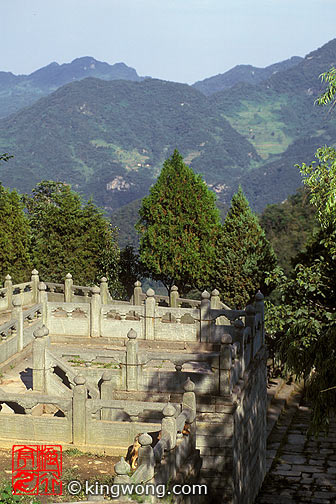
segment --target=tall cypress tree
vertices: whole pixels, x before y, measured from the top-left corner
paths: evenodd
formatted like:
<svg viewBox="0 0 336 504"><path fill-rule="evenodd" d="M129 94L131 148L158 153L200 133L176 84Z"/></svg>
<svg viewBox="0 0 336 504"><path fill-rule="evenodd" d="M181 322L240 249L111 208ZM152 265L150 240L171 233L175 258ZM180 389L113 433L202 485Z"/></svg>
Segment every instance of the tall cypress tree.
<svg viewBox="0 0 336 504"><path fill-rule="evenodd" d="M59 282L70 272L76 284L85 285L97 283L102 275L107 276L110 288L115 288L118 277L119 250L116 240L116 232L104 217L103 212L90 201L83 206L79 195L72 191L69 186L60 182L42 181L32 192L32 197L25 197L32 234L32 255L36 266L44 280Z"/></svg>
<svg viewBox="0 0 336 504"><path fill-rule="evenodd" d="M20 283L29 279L32 266L29 255L29 226L23 210L23 204L18 193L14 190L10 191L4 188L0 182L0 220L1 224L0 229L0 276L2 281L7 274L11 275L15 283Z"/></svg>
<svg viewBox="0 0 336 504"><path fill-rule="evenodd" d="M257 216L253 214L240 186L238 192L232 197L231 206L223 224L217 246L217 255L215 279L216 288L220 290L224 302L233 307L242 308L249 302L259 288L265 294L269 293L270 287L265 284L266 272L272 272L276 266L277 260L272 247L266 238L265 234L260 225Z"/></svg>
<svg viewBox="0 0 336 504"><path fill-rule="evenodd" d="M144 198L139 212L140 218L136 226L141 236L140 245L140 260L149 271L154 279L161 280L169 290L174 283L179 287L180 292L185 292L190 287L202 288L207 285L214 266L215 254L214 248L220 223L218 210L215 206L215 195L209 191L201 176L196 174L184 163L181 155L176 149L171 158L166 160L160 175L155 185L151 188L149 196Z"/></svg>

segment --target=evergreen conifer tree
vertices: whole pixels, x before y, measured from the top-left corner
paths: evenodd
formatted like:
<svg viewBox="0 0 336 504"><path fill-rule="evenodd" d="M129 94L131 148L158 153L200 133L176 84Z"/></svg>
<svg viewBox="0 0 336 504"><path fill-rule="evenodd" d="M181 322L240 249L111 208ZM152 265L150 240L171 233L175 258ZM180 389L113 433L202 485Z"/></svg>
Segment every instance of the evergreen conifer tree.
<svg viewBox="0 0 336 504"><path fill-rule="evenodd" d="M19 195L15 190L11 191L3 187L0 182L0 220L1 224L0 229L0 277L4 280L5 275L10 274L14 282L19 283L29 279L32 266L29 255L29 225L24 213L23 206Z"/></svg>
<svg viewBox="0 0 336 504"><path fill-rule="evenodd" d="M217 257L214 284L221 293L223 301L231 307L242 309L253 297L259 288L266 295L270 290L270 286L265 285L266 272L272 272L276 266L276 257L272 247L266 238L265 234L260 225L257 216L253 214L241 187L239 187L238 192L233 196L230 208L223 224L217 246Z"/></svg>
<svg viewBox="0 0 336 504"><path fill-rule="evenodd" d="M102 212L90 201L83 206L79 195L72 191L69 186L60 182L42 181L32 192L32 197L25 197L32 235L32 257L42 279L48 281L60 282L69 271L72 275L75 283L82 285L98 283L101 276L107 276L110 288L115 289L118 284L118 273L119 251L116 239L116 231L103 216Z"/></svg>
<svg viewBox="0 0 336 504"><path fill-rule="evenodd" d="M140 258L142 263L149 271L154 279L162 281L169 291L173 284L177 285L181 293L185 292L191 287L204 288L209 282L210 275L214 266L216 238L220 224L218 211L215 205L215 195L209 191L201 176L196 174L184 163L181 155L176 149L171 158L166 160L160 175L155 185L151 188L149 196L144 198L139 212L140 218L136 226L141 236L140 245Z"/></svg>

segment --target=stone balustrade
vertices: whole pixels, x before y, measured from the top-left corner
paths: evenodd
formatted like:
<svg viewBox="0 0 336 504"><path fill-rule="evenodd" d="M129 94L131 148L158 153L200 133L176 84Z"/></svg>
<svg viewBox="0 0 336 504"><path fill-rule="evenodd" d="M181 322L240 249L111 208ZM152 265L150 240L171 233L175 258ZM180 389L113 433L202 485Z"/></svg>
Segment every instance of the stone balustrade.
<svg viewBox="0 0 336 504"><path fill-rule="evenodd" d="M116 474L114 484L131 483L141 483L166 484L175 480L179 472L188 459L196 453L196 398L194 390L195 386L189 378L184 385L183 403L182 411L178 414L173 404L169 403L164 407L160 430L161 438L153 448L153 438L146 432L139 437L138 467L130 476L130 465L122 458L114 467ZM182 432L187 425L188 429L188 434L183 436Z"/></svg>

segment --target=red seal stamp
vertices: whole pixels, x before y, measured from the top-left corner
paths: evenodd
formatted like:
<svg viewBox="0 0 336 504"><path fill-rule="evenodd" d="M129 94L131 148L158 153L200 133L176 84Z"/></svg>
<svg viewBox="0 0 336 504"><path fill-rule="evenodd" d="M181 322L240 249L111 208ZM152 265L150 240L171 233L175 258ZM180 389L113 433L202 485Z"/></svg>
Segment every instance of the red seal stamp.
<svg viewBox="0 0 336 504"><path fill-rule="evenodd" d="M18 495L62 495L62 483L61 479L62 471L62 445L13 445L12 450L12 480L13 494Z"/></svg>

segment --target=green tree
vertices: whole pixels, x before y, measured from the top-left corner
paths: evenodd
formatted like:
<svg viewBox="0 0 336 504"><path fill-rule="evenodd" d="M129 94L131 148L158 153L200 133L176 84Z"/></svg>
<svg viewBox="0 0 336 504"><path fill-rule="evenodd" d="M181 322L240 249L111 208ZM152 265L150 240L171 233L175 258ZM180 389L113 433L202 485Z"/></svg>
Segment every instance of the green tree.
<svg viewBox="0 0 336 504"><path fill-rule="evenodd" d="M166 160L160 175L155 185L151 188L149 196L144 198L139 212L140 218L136 227L141 236L140 243L140 257L143 264L150 272L153 279L162 281L169 291L173 284L177 285L181 293L185 293L190 287L203 288L208 285L215 261L215 244L220 224L218 211L215 205L215 195L209 191L201 176L196 174L184 163L181 155L176 149L171 158Z"/></svg>
<svg viewBox="0 0 336 504"><path fill-rule="evenodd" d="M257 216L253 214L241 187L239 187L238 192L233 196L230 208L224 222L217 246L217 255L215 279L216 288L220 291L223 301L232 307L243 308L252 298L259 288L265 294L269 293L271 288L265 284L266 273L274 270L277 262L275 254L272 247L266 238L265 233L259 223Z"/></svg>
<svg viewBox="0 0 336 504"><path fill-rule="evenodd" d="M1 223L0 232L0 275L2 279L9 273L12 277L14 282L18 283L29 280L32 265L29 255L29 239L30 239L28 222L25 216L22 203L19 195L15 190L11 191L3 187L0 182L0 219Z"/></svg>
<svg viewBox="0 0 336 504"><path fill-rule="evenodd" d="M118 290L119 249L117 245L117 232L103 216L103 212L90 201L83 206L80 196L71 190L69 186L61 182L43 181L32 190L32 197L25 196L25 200L32 234L31 247L34 264L40 272L40 277L47 281L61 281L68 272L72 273L75 284L84 285L98 283L101 276L106 276L112 291Z"/></svg>
<svg viewBox="0 0 336 504"><path fill-rule="evenodd" d="M278 305L270 304L267 311L267 326L269 332L278 338L279 355L289 371L299 378L304 378L307 385L307 397L312 400L313 410L310 432L317 434L322 430L328 431L330 417L336 415L336 263L336 150L331 147L321 147L316 154L318 164L314 163L308 166L304 163L299 167L305 183L311 190L311 201L317 210L319 229L308 241L305 251L297 256L294 274L288 278L280 271L275 275L278 282L277 292L281 301ZM329 82L329 95L324 98L324 103L329 103L334 97L336 90L336 71Z"/></svg>

